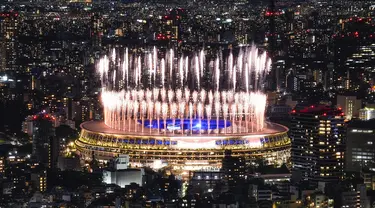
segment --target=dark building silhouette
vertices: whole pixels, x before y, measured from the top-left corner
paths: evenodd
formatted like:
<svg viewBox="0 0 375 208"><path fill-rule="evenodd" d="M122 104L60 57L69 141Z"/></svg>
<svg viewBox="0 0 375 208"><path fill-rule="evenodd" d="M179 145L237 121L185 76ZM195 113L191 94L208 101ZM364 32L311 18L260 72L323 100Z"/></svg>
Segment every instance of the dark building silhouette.
<svg viewBox="0 0 375 208"><path fill-rule="evenodd" d="M241 183L242 179L246 178L245 177L245 158L243 157L238 157L232 156L232 152L229 150L225 150L225 155L222 161L222 171L225 175L225 177L224 177L227 181L229 188L233 188L238 184L236 183Z"/></svg>
<svg viewBox="0 0 375 208"><path fill-rule="evenodd" d="M58 158L59 154L59 142L57 137L53 136L52 135L49 139L49 144L48 151L49 149L48 155L48 159L49 159L48 163L48 167L52 169L56 169L57 167Z"/></svg>
<svg viewBox="0 0 375 208"><path fill-rule="evenodd" d="M47 167L50 167L56 154L58 155L58 146L57 138L55 138L55 129L52 122L52 118L47 114L41 114L34 117L33 124L34 132L33 130L32 141L33 142L32 149L32 154L34 159L41 164L43 164ZM56 157L56 163L57 161L57 155Z"/></svg>

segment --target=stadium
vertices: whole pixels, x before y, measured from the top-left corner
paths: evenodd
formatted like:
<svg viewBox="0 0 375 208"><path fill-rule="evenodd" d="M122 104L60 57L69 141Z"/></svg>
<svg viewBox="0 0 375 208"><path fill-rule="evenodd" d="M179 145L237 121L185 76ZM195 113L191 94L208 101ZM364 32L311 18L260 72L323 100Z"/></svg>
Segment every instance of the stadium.
<svg viewBox="0 0 375 208"><path fill-rule="evenodd" d="M243 156L250 161L259 157L264 158L269 164L281 164L287 161L289 157L290 143L286 127L276 124L267 124L267 128L264 131L252 134L205 135L190 136L170 135L149 134L149 132L142 134L127 133L122 131L111 129L102 122L95 121L92 121L81 124L82 131L80 137L76 142L77 147L84 158L91 158L93 153L98 160L108 160L120 154L126 154L130 156L131 163L135 165L146 165L153 166L155 161L159 160L177 169L189 170L202 169L220 168L222 159L224 156L224 150L232 150L233 156Z"/></svg>
<svg viewBox="0 0 375 208"><path fill-rule="evenodd" d="M270 62L267 58L265 53L260 54L255 46L238 49L235 53L231 51L224 59L223 55L207 58L203 50L189 56L185 56L172 50L161 53L155 48L142 54L130 54L127 48L122 51L114 49L109 57L105 56L100 60L97 67L102 81L101 99L104 111L104 121L91 121L81 124L81 133L79 139L75 143L83 159L90 159L94 156L98 160L107 161L120 154L129 154L131 166L150 166L156 168L167 165L176 170L205 170L220 169L225 150L231 150L233 156L243 156L250 162L256 159L262 158L269 164L282 164L289 160L290 140L287 134L288 129L284 126L268 122L264 118L267 96L262 92L264 79L270 67ZM165 54L161 59L159 54Z"/></svg>

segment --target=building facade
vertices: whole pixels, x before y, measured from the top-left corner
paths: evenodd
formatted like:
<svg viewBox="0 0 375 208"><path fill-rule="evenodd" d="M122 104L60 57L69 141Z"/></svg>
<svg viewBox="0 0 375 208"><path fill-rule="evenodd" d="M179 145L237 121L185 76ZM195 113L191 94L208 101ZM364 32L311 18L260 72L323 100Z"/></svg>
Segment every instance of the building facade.
<svg viewBox="0 0 375 208"><path fill-rule="evenodd" d="M43 164L47 167L55 166L57 162L58 150L58 142L55 136L55 129L51 120L50 116L47 114L42 114L35 117L33 121L32 148L32 152L33 158Z"/></svg>
<svg viewBox="0 0 375 208"><path fill-rule="evenodd" d="M115 184L123 188L125 188L125 186L132 184L130 183L135 183L139 185L139 186L143 186L145 183L145 171L143 168L137 169L128 168L129 164L129 157L128 155L124 155L122 154L115 158L111 161L108 169L103 171L103 182L107 184Z"/></svg>
<svg viewBox="0 0 375 208"><path fill-rule="evenodd" d="M16 70L17 48L17 42L16 40L18 35L17 33L18 29L19 17L18 13L14 12L2 12L4 13L0 13L0 49L1 47L0 54L0 71Z"/></svg>
<svg viewBox="0 0 375 208"><path fill-rule="evenodd" d="M334 182L342 179L344 162L344 141L345 137L344 116L343 112L338 109L322 105L313 105L311 106L298 106L291 112L291 122L290 135L292 143L291 155L292 165L292 173L298 180L307 181L313 186L317 186L318 182Z"/></svg>
<svg viewBox="0 0 375 208"><path fill-rule="evenodd" d="M368 108L366 107L359 110L359 119L362 120L370 120L375 118L375 108Z"/></svg>
<svg viewBox="0 0 375 208"><path fill-rule="evenodd" d="M375 121L371 120L372 121L358 121L352 122L348 125L346 142L345 161L345 169L348 171L360 171L364 167L368 167L373 166L375 157Z"/></svg>
<svg viewBox="0 0 375 208"><path fill-rule="evenodd" d="M350 119L359 117L359 113L361 108L362 108L362 101L355 96L338 95L337 98L337 106L342 109L342 110L346 116L346 118L350 120Z"/></svg>

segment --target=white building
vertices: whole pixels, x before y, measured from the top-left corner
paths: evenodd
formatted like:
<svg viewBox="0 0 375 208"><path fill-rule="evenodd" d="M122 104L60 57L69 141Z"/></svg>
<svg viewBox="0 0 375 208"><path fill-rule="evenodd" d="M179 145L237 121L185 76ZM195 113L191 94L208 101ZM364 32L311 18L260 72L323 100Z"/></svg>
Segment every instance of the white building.
<svg viewBox="0 0 375 208"><path fill-rule="evenodd" d="M130 185L131 183L135 183L140 185L141 186L145 185L144 184L145 172L143 168L139 169L130 169L128 168L129 164L129 156L127 155L119 155L118 157L113 160L109 170L104 170L103 173L103 182L107 184L114 184L118 185L124 189L126 185Z"/></svg>
<svg viewBox="0 0 375 208"><path fill-rule="evenodd" d="M337 97L337 106L342 109L347 119L351 120L354 116L354 118L359 117L359 111L362 107L362 101L355 96L351 96L339 95Z"/></svg>
<svg viewBox="0 0 375 208"><path fill-rule="evenodd" d="M362 120L367 120L374 119L375 117L375 108L369 108L365 107L365 108L359 110L359 118Z"/></svg>
<svg viewBox="0 0 375 208"><path fill-rule="evenodd" d="M124 155L123 154L119 155L116 159L115 157L114 163L113 166L114 164L114 169L117 170L123 170L128 168L129 164L129 155Z"/></svg>
<svg viewBox="0 0 375 208"><path fill-rule="evenodd" d="M135 183L141 185L139 186L143 186L144 184L145 173L143 168L139 169L133 169L113 170L115 171L107 170L103 171L103 182L107 184L115 184L121 187L121 188L125 188L126 185L130 185L131 183Z"/></svg>

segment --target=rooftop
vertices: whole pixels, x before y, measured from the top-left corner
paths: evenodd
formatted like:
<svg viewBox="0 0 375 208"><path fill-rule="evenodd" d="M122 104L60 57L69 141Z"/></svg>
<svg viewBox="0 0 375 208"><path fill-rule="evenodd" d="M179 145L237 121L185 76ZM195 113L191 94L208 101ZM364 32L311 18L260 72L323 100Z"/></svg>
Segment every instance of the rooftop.
<svg viewBox="0 0 375 208"><path fill-rule="evenodd" d="M365 120L351 120L348 124L348 128L352 128L369 129L375 129L375 119L370 119L372 120L363 121Z"/></svg>
<svg viewBox="0 0 375 208"><path fill-rule="evenodd" d="M344 113L343 113L341 108L336 108L334 107L321 104L317 104L313 105L297 105L292 111L292 113L308 114L321 115L325 116L329 115L333 115L344 116Z"/></svg>

